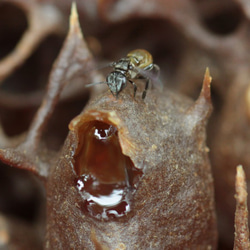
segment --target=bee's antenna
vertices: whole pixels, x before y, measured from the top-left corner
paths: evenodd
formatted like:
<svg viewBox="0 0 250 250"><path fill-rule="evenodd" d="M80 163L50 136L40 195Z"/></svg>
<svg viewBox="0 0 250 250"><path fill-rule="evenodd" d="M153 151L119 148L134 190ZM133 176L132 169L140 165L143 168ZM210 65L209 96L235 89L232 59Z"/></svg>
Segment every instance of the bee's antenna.
<svg viewBox="0 0 250 250"><path fill-rule="evenodd" d="M100 84L107 84L107 82L103 81L102 82L98 82L92 83L85 85L85 87L89 87Z"/></svg>

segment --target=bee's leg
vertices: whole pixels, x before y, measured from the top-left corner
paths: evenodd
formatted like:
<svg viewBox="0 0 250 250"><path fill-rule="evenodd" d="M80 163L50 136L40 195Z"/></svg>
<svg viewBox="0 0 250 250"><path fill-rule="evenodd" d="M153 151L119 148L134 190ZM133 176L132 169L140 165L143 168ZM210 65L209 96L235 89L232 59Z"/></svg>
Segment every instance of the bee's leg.
<svg viewBox="0 0 250 250"><path fill-rule="evenodd" d="M142 95L142 99L144 100L146 96L147 91L149 86L149 78L145 78L146 81L145 88Z"/></svg>
<svg viewBox="0 0 250 250"><path fill-rule="evenodd" d="M146 96L147 91L149 86L149 78L141 76L139 77L138 78L138 79L142 79L146 81L145 86L145 88L142 95L142 99L144 100Z"/></svg>
<svg viewBox="0 0 250 250"><path fill-rule="evenodd" d="M133 81L129 80L129 82L133 85L134 89L134 97L135 99L136 91L137 91L137 87L135 83Z"/></svg>

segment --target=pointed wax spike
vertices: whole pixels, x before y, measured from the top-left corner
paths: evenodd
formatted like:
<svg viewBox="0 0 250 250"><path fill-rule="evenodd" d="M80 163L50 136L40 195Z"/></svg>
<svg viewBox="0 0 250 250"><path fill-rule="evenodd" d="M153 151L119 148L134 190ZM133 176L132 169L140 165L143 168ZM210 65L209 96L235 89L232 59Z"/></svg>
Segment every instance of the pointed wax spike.
<svg viewBox="0 0 250 250"><path fill-rule="evenodd" d="M77 7L75 2L72 2L71 11L70 19L70 23L73 23L77 21L78 19Z"/></svg>
<svg viewBox="0 0 250 250"><path fill-rule="evenodd" d="M75 32L81 36L83 36L80 26L78 13L77 11L77 7L75 2L73 2L71 7L70 22L70 33Z"/></svg>
<svg viewBox="0 0 250 250"><path fill-rule="evenodd" d="M212 78L210 75L210 72L208 67L207 66L204 77L202 90L199 98L201 97L205 98L208 102L211 102L211 90L210 90Z"/></svg>
<svg viewBox="0 0 250 250"><path fill-rule="evenodd" d="M187 110L186 115L187 121L190 126L191 130L200 124L204 124L207 120L212 110L211 95L210 87L212 78L211 79L210 73L208 68L207 67L204 77L202 89L200 94L198 98L192 106Z"/></svg>
<svg viewBox="0 0 250 250"><path fill-rule="evenodd" d="M237 201L241 204L245 203L247 201L246 180L245 173L242 166L240 164L238 167L237 165L236 182L236 197Z"/></svg>
<svg viewBox="0 0 250 250"><path fill-rule="evenodd" d="M32 122L26 138L26 145L33 149L33 150L38 147L43 131L49 120L58 102L60 96L66 84L70 83L73 78L81 74L83 68L91 67L93 63L92 56L82 35L79 22L78 20L78 16L75 4L72 4L72 10L70 18L70 27L69 31L59 55L56 60L50 75L46 94L41 105L36 114Z"/></svg>
<svg viewBox="0 0 250 250"><path fill-rule="evenodd" d="M241 165L237 167L236 179L235 184L236 192L235 199L236 197L236 202L235 223L235 234L234 245L234 249L250 249L249 235L248 218L247 197L247 189L245 173L242 166Z"/></svg>

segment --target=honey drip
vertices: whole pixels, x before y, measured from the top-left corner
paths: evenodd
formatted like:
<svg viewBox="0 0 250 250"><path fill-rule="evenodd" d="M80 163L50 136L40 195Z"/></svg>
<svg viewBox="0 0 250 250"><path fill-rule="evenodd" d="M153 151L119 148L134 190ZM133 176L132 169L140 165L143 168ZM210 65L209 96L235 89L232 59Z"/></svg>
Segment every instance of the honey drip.
<svg viewBox="0 0 250 250"><path fill-rule="evenodd" d="M83 124L79 131L79 146L75 156L75 170L78 176L76 184L79 191L84 200L82 208L92 216L101 219L107 219L121 217L128 213L131 209L131 197L136 187L136 185L142 172L135 168L130 158L122 154L121 148L119 142L118 133L116 127L107 123L97 121L94 121Z"/></svg>

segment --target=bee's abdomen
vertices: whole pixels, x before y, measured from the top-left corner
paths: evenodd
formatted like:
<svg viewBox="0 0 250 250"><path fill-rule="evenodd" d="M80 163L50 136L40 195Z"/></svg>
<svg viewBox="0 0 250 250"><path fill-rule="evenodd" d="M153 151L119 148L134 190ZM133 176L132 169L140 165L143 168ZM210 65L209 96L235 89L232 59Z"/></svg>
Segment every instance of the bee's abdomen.
<svg viewBox="0 0 250 250"><path fill-rule="evenodd" d="M151 64L153 63L153 58L151 54L147 51L143 49L138 49L130 51L127 55L130 59L132 64L139 68L141 68L143 69L147 67Z"/></svg>

